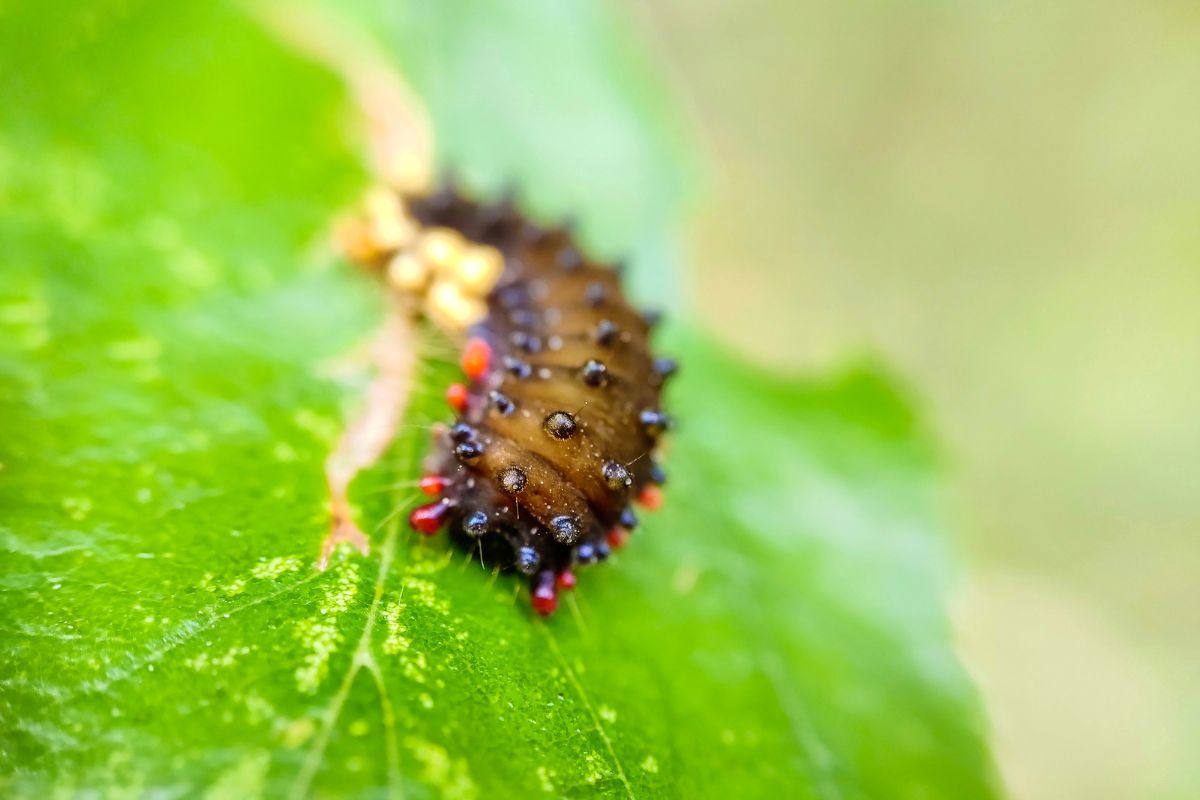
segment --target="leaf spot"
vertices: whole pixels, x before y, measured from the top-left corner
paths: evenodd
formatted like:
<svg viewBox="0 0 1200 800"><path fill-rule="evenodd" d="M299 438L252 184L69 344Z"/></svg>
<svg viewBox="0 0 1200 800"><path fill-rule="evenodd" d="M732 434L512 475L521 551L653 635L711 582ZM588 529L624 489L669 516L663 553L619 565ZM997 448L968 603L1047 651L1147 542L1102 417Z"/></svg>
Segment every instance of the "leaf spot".
<svg viewBox="0 0 1200 800"><path fill-rule="evenodd" d="M408 737L405 742L422 768L421 779L439 790L435 793L452 800L468 800L477 796L477 789L469 776L465 760L460 758L452 759L444 748L417 737Z"/></svg>
<svg viewBox="0 0 1200 800"><path fill-rule="evenodd" d="M344 638L339 630L338 619L350 606L358 592L359 576L357 564L349 563L341 566L333 583L326 591L318 605L318 616L302 620L297 625L297 635L307 646L309 651L295 671L296 682L300 691L307 694L314 694L327 674L329 660Z"/></svg>
<svg viewBox="0 0 1200 800"><path fill-rule="evenodd" d="M301 566L300 560L294 556L284 557L280 556L260 563L251 570L251 576L257 579L269 580L277 578L285 573L299 570Z"/></svg>
<svg viewBox="0 0 1200 800"><path fill-rule="evenodd" d="M555 792L555 786L551 778L557 777L557 772L544 766L539 766L536 773L542 790L547 793L551 793Z"/></svg>

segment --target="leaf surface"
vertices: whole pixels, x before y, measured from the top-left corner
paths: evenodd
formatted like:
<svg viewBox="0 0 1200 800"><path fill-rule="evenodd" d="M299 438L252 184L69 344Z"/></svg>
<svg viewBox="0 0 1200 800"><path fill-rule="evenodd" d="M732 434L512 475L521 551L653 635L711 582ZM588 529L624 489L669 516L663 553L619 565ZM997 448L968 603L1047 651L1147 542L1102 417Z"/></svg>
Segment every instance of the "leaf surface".
<svg viewBox="0 0 1200 800"><path fill-rule="evenodd" d="M403 437L353 491L374 546L370 557L344 552L324 574L312 568L327 523L322 463L361 389L331 366L379 322L379 290L337 261L325 227L366 180L346 130L347 102L333 77L289 52L238 11L224 6L119 3L61 19L45 8L10 10L3 30L3 86L9 109L0 124L0 686L0 785L17 794L276 796L778 796L826 798L990 797L992 782L972 689L949 649L942 600L946 569L937 523L933 461L926 437L903 400L870 368L812 381L780 380L739 363L686 324L669 330L666 344L685 364L670 401L683 423L671 446L667 503L608 565L589 571L554 619L532 619L522 585L435 540L420 539L401 525L432 422L447 418L439 397L450 376L432 336ZM592 75L619 111L623 84ZM604 70L599 56L574 68Z"/></svg>

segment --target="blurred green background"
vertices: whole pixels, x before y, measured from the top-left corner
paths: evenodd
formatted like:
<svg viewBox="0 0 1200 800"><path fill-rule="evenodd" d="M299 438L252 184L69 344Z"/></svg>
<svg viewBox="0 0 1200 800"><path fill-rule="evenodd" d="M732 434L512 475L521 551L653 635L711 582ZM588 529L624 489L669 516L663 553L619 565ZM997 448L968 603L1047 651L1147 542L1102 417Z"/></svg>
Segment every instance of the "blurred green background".
<svg viewBox="0 0 1200 800"><path fill-rule="evenodd" d="M688 106L710 173L688 236L695 302L706 319L746 353L767 364L810 369L863 351L883 353L922 397L950 455L953 516L970 569L956 599L960 645L985 695L1001 766L1013 795L1025 798L1197 797L1200 790L1194 759L1200 692L1200 554L1194 543L1200 524L1200 44L1200 5L1180 2L853 2L654 0L626 5Z"/></svg>

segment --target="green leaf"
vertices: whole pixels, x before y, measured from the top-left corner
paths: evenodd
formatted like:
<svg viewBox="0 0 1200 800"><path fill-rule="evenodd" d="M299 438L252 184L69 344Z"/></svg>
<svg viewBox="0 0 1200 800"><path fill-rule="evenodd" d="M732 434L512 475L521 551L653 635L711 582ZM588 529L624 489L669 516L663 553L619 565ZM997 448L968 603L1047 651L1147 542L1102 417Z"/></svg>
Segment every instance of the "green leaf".
<svg viewBox="0 0 1200 800"><path fill-rule="evenodd" d="M349 112L338 84L228 7L118 3L66 18L49 7L6 11L0 50L6 111L0 126L0 785L9 795L200 795L689 796L912 797L990 797L993 783L972 689L949 649L941 595L947 572L934 514L936 490L928 438L888 383L867 367L817 381L780 380L740 364L686 325L671 329L668 345L686 364L670 399L683 423L670 452L667 503L606 566L589 571L556 618L533 620L519 580L489 573L442 541L415 537L400 523L427 440L426 424L447 416L437 397L449 376L429 358L405 431L387 459L354 486L364 524L374 532L371 556L343 552L324 574L312 566L327 525L322 463L357 395L328 368L380 320L378 289L338 262L327 243L326 224L366 180L344 129Z"/></svg>

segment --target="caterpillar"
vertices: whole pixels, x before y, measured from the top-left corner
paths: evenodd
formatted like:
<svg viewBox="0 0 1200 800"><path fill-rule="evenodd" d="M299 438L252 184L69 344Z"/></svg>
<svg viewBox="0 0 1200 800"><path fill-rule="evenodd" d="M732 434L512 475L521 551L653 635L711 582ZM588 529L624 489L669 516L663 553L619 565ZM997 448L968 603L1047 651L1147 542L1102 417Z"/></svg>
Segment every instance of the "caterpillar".
<svg viewBox="0 0 1200 800"><path fill-rule="evenodd" d="M343 240L352 259L384 276L389 287L460 344L464 381L450 385L445 396L456 417L451 424L435 426L433 447L419 488L434 499L410 511L409 525L430 536L445 528L455 545L478 554L483 562L528 576L533 610L544 617L556 611L560 592L576 587L576 567L602 561L625 544L639 523L631 502L653 511L661 505L665 475L657 460L664 435L673 420L660 406L664 382L678 370L675 360L654 356L648 341L659 315L635 311L622 292L621 269L592 261L577 244L571 225L541 226L523 214L510 196L492 203L475 202L449 183L431 192L409 195L393 189L373 190Z"/></svg>

